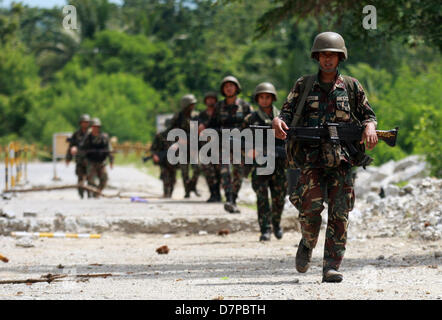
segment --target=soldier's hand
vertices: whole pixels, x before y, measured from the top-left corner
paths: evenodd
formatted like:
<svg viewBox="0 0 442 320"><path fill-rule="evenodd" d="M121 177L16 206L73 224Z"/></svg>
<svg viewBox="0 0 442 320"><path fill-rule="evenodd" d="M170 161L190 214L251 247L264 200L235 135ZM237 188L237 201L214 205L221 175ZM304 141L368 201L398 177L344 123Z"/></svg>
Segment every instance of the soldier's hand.
<svg viewBox="0 0 442 320"><path fill-rule="evenodd" d="M198 134L200 135L203 130L207 128L205 126L204 124L199 124L198 129Z"/></svg>
<svg viewBox="0 0 442 320"><path fill-rule="evenodd" d="M256 153L255 149L250 149L249 151L248 149L247 156L249 158L254 159L256 157Z"/></svg>
<svg viewBox="0 0 442 320"><path fill-rule="evenodd" d="M368 150L372 150L376 145L378 142L378 138L376 133L376 129L374 123L370 122L366 124L366 126L363 133L362 138L360 142L362 145L365 141Z"/></svg>
<svg viewBox="0 0 442 320"><path fill-rule="evenodd" d="M272 122L272 127L275 131L275 137L282 140L285 140L287 136L287 133L284 131L289 129L285 122L278 117L275 117Z"/></svg>
<svg viewBox="0 0 442 320"><path fill-rule="evenodd" d="M70 153L74 156L78 153L78 148L76 146L72 146L74 147L71 147Z"/></svg>
<svg viewBox="0 0 442 320"><path fill-rule="evenodd" d="M69 166L70 160L66 160L66 166Z"/></svg>
<svg viewBox="0 0 442 320"><path fill-rule="evenodd" d="M154 162L155 163L159 163L160 159L159 159L158 155L154 154L152 158Z"/></svg>

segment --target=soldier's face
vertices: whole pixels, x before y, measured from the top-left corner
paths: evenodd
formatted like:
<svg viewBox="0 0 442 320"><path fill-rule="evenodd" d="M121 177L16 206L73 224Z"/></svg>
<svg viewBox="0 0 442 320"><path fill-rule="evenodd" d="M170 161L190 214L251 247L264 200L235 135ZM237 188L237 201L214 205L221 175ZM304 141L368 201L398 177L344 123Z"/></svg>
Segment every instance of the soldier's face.
<svg viewBox="0 0 442 320"><path fill-rule="evenodd" d="M232 97L236 95L237 89L236 85L234 83L230 82L226 82L223 86L223 91L225 96L228 97Z"/></svg>
<svg viewBox="0 0 442 320"><path fill-rule="evenodd" d="M259 105L260 106L265 108L271 106L273 102L273 95L269 93L259 93L257 97L257 101Z"/></svg>
<svg viewBox="0 0 442 320"><path fill-rule="evenodd" d="M320 52L319 55L319 60L320 68L322 71L331 73L336 71L339 63L339 54L336 52L331 52L328 51L324 52Z"/></svg>
<svg viewBox="0 0 442 320"><path fill-rule="evenodd" d="M100 127L98 126L92 126L92 134L96 136L97 135L98 135L100 131Z"/></svg>
<svg viewBox="0 0 442 320"><path fill-rule="evenodd" d="M87 121L81 121L80 123L80 127L84 130L86 130L89 126L89 122Z"/></svg>
<svg viewBox="0 0 442 320"><path fill-rule="evenodd" d="M205 101L206 106L209 107L214 106L216 103L216 99L213 97L207 97Z"/></svg>

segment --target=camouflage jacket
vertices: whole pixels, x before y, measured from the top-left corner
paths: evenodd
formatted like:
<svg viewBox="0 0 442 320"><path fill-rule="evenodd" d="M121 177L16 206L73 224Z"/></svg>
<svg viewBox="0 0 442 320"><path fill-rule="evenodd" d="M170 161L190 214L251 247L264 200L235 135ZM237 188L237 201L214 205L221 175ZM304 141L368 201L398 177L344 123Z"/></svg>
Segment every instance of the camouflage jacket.
<svg viewBox="0 0 442 320"><path fill-rule="evenodd" d="M342 75L338 73L337 77L331 89L328 93L321 88L318 80L319 74L317 74L312 87L307 96L301 118L297 126L318 126L328 122L351 122L356 121L352 118L350 109L349 96ZM355 110L352 110L354 117L363 125L369 122L373 122L377 126L376 116L368 101L363 88L356 78L351 78L355 86L355 95L356 101ZM323 150L329 146L322 144L301 144L297 151L301 153L303 159L301 167L306 168L311 168L324 167L326 162L325 155L331 150ZM305 77L301 77L296 82L283 105L279 118L283 120L289 127L296 111L296 107L298 100L302 94L300 84L304 82ZM344 161L351 162L347 148L345 146L339 149L340 160Z"/></svg>
<svg viewBox="0 0 442 320"><path fill-rule="evenodd" d="M274 106L272 106L272 115L270 116L266 113L259 107L258 110L254 111L246 116L243 124L243 128L247 128L251 125L271 125L273 118L277 117L280 111ZM275 139L275 147L274 154L277 160L277 164L281 164L280 161L285 167L285 162L286 158L285 153L285 140ZM262 148L265 155L267 148L267 135L264 131L263 138L263 144ZM259 149L256 147L255 145L255 149Z"/></svg>
<svg viewBox="0 0 442 320"><path fill-rule="evenodd" d="M69 140L69 146L67 150L66 156L66 160L70 161L74 158L70 151L73 146L77 147L78 149L77 156L76 154L75 159L77 162L85 159L85 154L83 150L84 141L86 137L89 133L89 128L86 132L82 132L81 128L79 129L73 133Z"/></svg>
<svg viewBox="0 0 442 320"><path fill-rule="evenodd" d="M95 162L104 162L108 157L111 164L113 163L114 157L112 151L112 147L107 133L101 133L96 136L89 134L86 139L84 145L84 149L86 153L86 157L88 161Z"/></svg>
<svg viewBox="0 0 442 320"><path fill-rule="evenodd" d="M190 131L190 121L197 121L198 119L198 112L194 111L187 113L185 111L181 111L177 113L172 117L169 127L167 129L171 129L178 128L182 129L187 133L191 132Z"/></svg>
<svg viewBox="0 0 442 320"><path fill-rule="evenodd" d="M252 109L250 104L239 98L237 98L234 104L230 105L226 105L226 100L224 100L217 102L215 112L215 118L213 122L214 128L219 129L225 128L230 129L236 128L241 129L243 125L244 120L247 115L251 113Z"/></svg>
<svg viewBox="0 0 442 320"><path fill-rule="evenodd" d="M166 165L170 166L174 166L167 162L167 155L168 149L172 144L173 142L167 140L167 137L169 130L165 130L161 132L156 134L152 143L150 150L152 154L156 154L160 159L160 161L159 165L162 166Z"/></svg>
<svg viewBox="0 0 442 320"><path fill-rule="evenodd" d="M206 128L215 128L215 117L216 113L214 112L212 116L209 115L206 108L206 110L200 112L198 116L198 121L200 124L204 124Z"/></svg>

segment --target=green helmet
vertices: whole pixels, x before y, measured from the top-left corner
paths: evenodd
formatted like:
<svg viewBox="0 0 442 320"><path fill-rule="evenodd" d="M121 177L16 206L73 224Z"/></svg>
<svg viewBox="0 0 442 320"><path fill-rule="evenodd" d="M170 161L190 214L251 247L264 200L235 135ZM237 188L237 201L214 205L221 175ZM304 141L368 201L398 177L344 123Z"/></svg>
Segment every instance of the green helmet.
<svg viewBox="0 0 442 320"><path fill-rule="evenodd" d="M253 95L254 100L257 101L257 98L258 94L263 93L268 93L273 95L275 102L277 99L277 93L275 88L273 84L269 82L265 82L258 84L255 89L255 91Z"/></svg>
<svg viewBox="0 0 442 320"><path fill-rule="evenodd" d="M96 118L92 118L91 122L91 126L96 126L101 127L101 122L99 118L95 117Z"/></svg>
<svg viewBox="0 0 442 320"><path fill-rule="evenodd" d="M239 94L240 93L242 89L240 84L236 77L230 75L230 76L225 77L222 81L220 87L220 91L223 96L225 96L224 92L223 91L223 87L225 83L230 82L234 83L237 87L237 94Z"/></svg>
<svg viewBox="0 0 442 320"><path fill-rule="evenodd" d="M315 37L313 45L311 51L311 58L318 60L318 53L327 51L336 52L343 53L339 56L342 61L347 59L347 49L345 46L345 42L343 38L340 34L333 32L324 32L319 34Z"/></svg>
<svg viewBox="0 0 442 320"><path fill-rule="evenodd" d="M207 98L212 97L216 99L217 101L218 97L217 99L217 93L213 91L209 91L211 92L207 92L204 96L204 102L205 102Z"/></svg>
<svg viewBox="0 0 442 320"><path fill-rule="evenodd" d="M90 122L90 116L88 114L84 114L80 116L79 121L80 122Z"/></svg>
<svg viewBox="0 0 442 320"><path fill-rule="evenodd" d="M197 103L197 100L193 94L187 94L183 96L180 101L180 106L183 110L184 109L193 104Z"/></svg>

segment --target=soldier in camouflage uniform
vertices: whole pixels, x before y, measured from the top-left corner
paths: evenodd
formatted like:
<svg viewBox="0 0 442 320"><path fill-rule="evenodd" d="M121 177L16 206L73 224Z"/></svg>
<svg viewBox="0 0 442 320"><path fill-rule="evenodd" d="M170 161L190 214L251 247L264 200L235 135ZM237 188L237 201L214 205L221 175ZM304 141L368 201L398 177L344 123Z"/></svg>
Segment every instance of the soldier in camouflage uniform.
<svg viewBox="0 0 442 320"><path fill-rule="evenodd" d="M237 97L241 90L241 86L238 80L232 76L227 76L222 81L220 87L221 94L226 97L225 99L216 103L215 118L213 122L214 127L220 130L223 129L241 129L245 118L252 111L250 104ZM241 185L244 174L244 164L222 164L220 158L221 168L221 183L225 193L226 201L224 208L230 213L240 213L240 211L236 205L236 201ZM233 160L233 151L230 147L230 159ZM220 152L220 157L221 159L222 152ZM207 124L202 127L207 127Z"/></svg>
<svg viewBox="0 0 442 320"><path fill-rule="evenodd" d="M83 150L83 144L85 139L89 132L89 126L90 118L88 114L83 114L79 120L80 127L69 139L69 146L66 155L66 162L67 166L75 155L76 166L75 171L78 178L78 185L83 185L87 179L87 163L86 156ZM82 200L84 196L84 189L79 186L78 192Z"/></svg>
<svg viewBox="0 0 442 320"><path fill-rule="evenodd" d="M180 104L181 110L172 117L169 129L179 128L186 132L188 137L190 136L190 120L197 120L197 112L194 112L193 110L197 101L193 94L185 94L181 99ZM178 164L181 171L185 192L185 198L190 198L190 192L193 191L199 196L196 190L196 179L191 179L189 176L189 160L187 164ZM190 141L191 140L187 139L187 148L190 153ZM188 155L188 161L189 159L189 153Z"/></svg>
<svg viewBox="0 0 442 320"><path fill-rule="evenodd" d="M271 232L273 225L273 232L277 239L281 239L283 234L280 224L285 201L284 202L287 189L287 181L285 171L287 164L287 160L285 154L285 141L276 138L275 143L275 169L273 173L268 175L258 175L256 169L259 165L254 165L252 171L252 186L257 196L258 220L261 232L260 241L266 241L270 240ZM257 102L259 109L246 116L244 124L244 128L253 125L271 125L273 119L279 115L279 111L272 103L277 100L277 93L272 83L265 82L260 84L255 88L254 97L255 102ZM261 150L255 148L254 151L264 153L267 149L266 140ZM270 208L269 199L269 189L270 191L272 203ZM253 157L255 155L248 155Z"/></svg>
<svg viewBox="0 0 442 320"><path fill-rule="evenodd" d="M109 140L108 134L100 132L101 128L101 121L97 118L93 118L91 122L91 132L87 137L84 145L87 161L87 176L88 184L96 188L101 192L106 186L108 179L106 168L106 159L109 158L110 167L113 168L113 161L114 159L112 151L112 147ZM95 183L97 177L99 181L98 187ZM94 193L94 197L99 197L99 193Z"/></svg>
<svg viewBox="0 0 442 320"><path fill-rule="evenodd" d="M207 202L221 202L220 185L220 168L219 164L201 164L201 169L206 179L207 184L209 187L210 193L210 197ZM217 92L207 92L204 98L204 102L208 109L200 112L198 117L198 121L200 125L201 132L207 124L207 128L215 128L213 122L215 114L215 107L217 100ZM200 142L200 147L202 147L205 142Z"/></svg>
<svg viewBox="0 0 442 320"><path fill-rule="evenodd" d="M298 210L302 231L302 237L296 256L296 267L299 272L306 272L310 264L312 251L316 246L321 224L321 213L324 209L323 202L328 200L328 219L323 264L323 282L340 282L344 278L338 270L344 256L346 244L348 221L348 214L353 208L355 199L352 169L354 162L345 145L333 145L325 140L315 144L297 142L292 139L288 143L288 158L292 157L297 166L301 168L301 174L294 192L289 199ZM286 139L287 125L291 125L298 107L304 108L297 126L317 126L329 122L356 122L365 126L361 144L365 142L369 150L377 144L376 126L377 120L360 83L356 79L340 75L338 68L339 62L348 58L344 40L339 34L332 32L324 32L316 36L310 55L319 62L319 71L317 75L305 76L298 79L288 96L279 116L273 120L276 138ZM298 106L298 101L303 97L304 89L307 94L304 106ZM306 83L312 83L311 87Z"/></svg>
<svg viewBox="0 0 442 320"><path fill-rule="evenodd" d="M170 164L167 160L167 151L171 144L171 141L167 141L167 135L169 131L167 129L155 135L154 139L150 150L153 155L153 159L154 163L160 166L160 178L163 182L163 197L167 198L171 198L176 181L176 165Z"/></svg>

